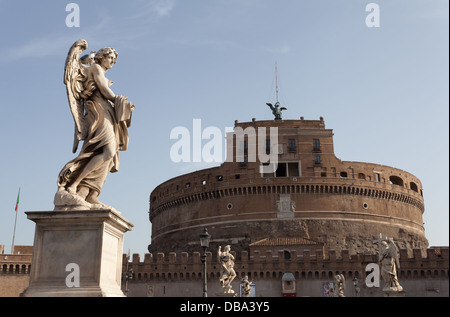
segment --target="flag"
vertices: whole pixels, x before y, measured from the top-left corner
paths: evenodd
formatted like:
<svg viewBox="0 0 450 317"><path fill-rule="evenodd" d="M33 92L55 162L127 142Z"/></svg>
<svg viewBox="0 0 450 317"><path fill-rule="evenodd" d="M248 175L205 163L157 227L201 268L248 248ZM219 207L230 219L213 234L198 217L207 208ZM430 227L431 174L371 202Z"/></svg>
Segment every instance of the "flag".
<svg viewBox="0 0 450 317"><path fill-rule="evenodd" d="M19 192L18 193L16 205L15 210L15 212L17 212L19 203L20 193L20 189L19 187Z"/></svg>

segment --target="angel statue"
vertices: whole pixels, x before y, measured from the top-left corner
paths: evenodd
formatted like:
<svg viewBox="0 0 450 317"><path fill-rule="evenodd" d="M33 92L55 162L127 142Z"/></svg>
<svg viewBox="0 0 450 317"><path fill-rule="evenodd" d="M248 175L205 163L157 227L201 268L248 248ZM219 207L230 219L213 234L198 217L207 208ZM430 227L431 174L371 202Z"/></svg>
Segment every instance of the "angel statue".
<svg viewBox="0 0 450 317"><path fill-rule="evenodd" d="M275 116L275 120L282 120L281 114L283 110L287 110L288 109L284 107L280 107L280 103L277 101L274 106L270 103L266 103L266 105L268 105L272 111L273 115Z"/></svg>
<svg viewBox="0 0 450 317"><path fill-rule="evenodd" d="M345 297L344 293L345 287L345 278L343 274L336 274L334 278L336 287L337 289L337 296L340 297Z"/></svg>
<svg viewBox="0 0 450 317"><path fill-rule="evenodd" d="M251 291L251 286L252 282L248 280L248 276L246 274L244 278L242 278L241 283L242 297L250 297Z"/></svg>
<svg viewBox="0 0 450 317"><path fill-rule="evenodd" d="M398 250L392 239L386 239L381 242L379 257L379 261L381 264L381 275L385 282L385 286L382 291L395 292L401 292L404 288L399 284L397 276L397 269L400 267L399 262L398 254Z"/></svg>
<svg viewBox="0 0 450 317"><path fill-rule="evenodd" d="M56 210L114 209L102 203L97 200L109 172L117 172L119 167L119 152L127 149L129 137L128 132L131 122L131 116L135 106L124 96L115 95L109 87L113 84L105 76L106 71L114 66L119 54L112 48L103 48L96 52L93 63L85 60L92 53L80 59L81 53L87 49L87 42L82 39L73 44L66 59L64 81L66 87L69 104L75 123L75 131L73 149L73 153L77 152L79 142L83 140L83 145L78 156L66 164L59 174L57 182L58 188L54 201Z"/></svg>
<svg viewBox="0 0 450 317"><path fill-rule="evenodd" d="M236 276L234 268L234 257L229 250L231 249L229 245L224 247L224 251L221 251L221 246L219 246L217 256L218 261L221 265L221 270L220 283L222 287L223 293L226 294L236 295L232 288L231 283Z"/></svg>

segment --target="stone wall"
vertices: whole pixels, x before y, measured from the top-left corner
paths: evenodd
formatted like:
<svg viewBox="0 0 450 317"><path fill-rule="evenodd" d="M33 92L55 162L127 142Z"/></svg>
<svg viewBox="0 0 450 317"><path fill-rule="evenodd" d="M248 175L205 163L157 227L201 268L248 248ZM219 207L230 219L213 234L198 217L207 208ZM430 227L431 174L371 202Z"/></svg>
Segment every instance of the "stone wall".
<svg viewBox="0 0 450 317"><path fill-rule="evenodd" d="M14 246L14 254L4 254L4 245L0 245L0 297L18 297L28 286L32 255L32 246Z"/></svg>
<svg viewBox="0 0 450 317"><path fill-rule="evenodd" d="M236 258L235 269L237 276L232 284L235 291L239 291L239 281L246 275L256 284L256 296L278 297L282 296L281 287L281 279L284 273L292 273L296 280L296 296L310 296L319 297L323 296L325 283L333 282L334 275L338 273L343 274L346 280L346 296L356 296L352 280L357 277L360 289L359 296L365 297L382 296L381 288L370 288L365 285L366 274L365 269L368 263L377 263L377 254L356 254L351 256L347 249L338 253L333 250L329 250L326 257L319 249L314 255L306 249L301 255L291 251L290 260L286 259L284 251L275 252L267 251L262 254L255 250L252 257L245 250L239 254L234 253ZM203 267L198 252L190 253L182 252L180 253L167 253L145 254L143 262L138 254L134 254L131 260L125 254L123 272L132 269L134 273L134 278L128 281L122 280L122 290L129 289L128 296L175 296L179 297L190 296L202 296L202 278ZM406 291L406 296L449 296L449 251L448 247L437 247L428 249L424 258L420 249L414 249L410 258L406 249L400 249L400 268L398 272L399 281ZM207 252L208 294L212 298L219 290L219 265L213 253ZM382 288L385 282L380 281Z"/></svg>

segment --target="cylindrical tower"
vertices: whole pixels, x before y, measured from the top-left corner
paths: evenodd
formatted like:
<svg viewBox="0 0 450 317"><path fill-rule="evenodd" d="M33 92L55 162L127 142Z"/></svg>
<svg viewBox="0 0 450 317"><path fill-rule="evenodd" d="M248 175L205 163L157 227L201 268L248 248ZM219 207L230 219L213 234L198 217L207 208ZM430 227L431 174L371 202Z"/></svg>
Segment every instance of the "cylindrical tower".
<svg viewBox="0 0 450 317"><path fill-rule="evenodd" d="M422 184L417 177L400 169L371 163L342 161L335 156L333 146L333 130L325 128L324 120L299 120L252 121L243 123L235 122L234 132L227 135L228 160L218 167L202 170L177 177L160 184L150 195L150 220L152 224L152 239L149 252L178 251L199 251L199 235L206 226L212 237L212 248L229 243L234 251L247 250L250 243L266 238L300 237L323 242L326 249L342 250L346 249L353 253L373 252L379 248L374 243L379 233L393 238L400 248L425 250L428 245L423 226L424 201L422 195Z"/></svg>

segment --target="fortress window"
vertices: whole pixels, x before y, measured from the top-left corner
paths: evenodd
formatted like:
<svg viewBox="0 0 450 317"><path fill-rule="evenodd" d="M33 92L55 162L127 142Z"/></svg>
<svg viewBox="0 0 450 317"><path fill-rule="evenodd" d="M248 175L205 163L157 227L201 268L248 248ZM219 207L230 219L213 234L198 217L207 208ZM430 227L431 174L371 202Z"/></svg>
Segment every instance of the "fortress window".
<svg viewBox="0 0 450 317"><path fill-rule="evenodd" d="M270 172L273 168L274 171L275 168L273 163L272 165L269 163L262 163L262 165L266 171L264 174L263 172L263 177L268 178L268 177L272 177L274 176L274 172ZM271 166L271 168L270 169L267 167ZM269 172L267 172L268 170Z"/></svg>
<svg viewBox="0 0 450 317"><path fill-rule="evenodd" d="M295 139L289 139L288 151L291 153L296 152L296 144Z"/></svg>
<svg viewBox="0 0 450 317"><path fill-rule="evenodd" d="M375 178L376 182L381 182L381 177L380 173L375 173Z"/></svg>
<svg viewBox="0 0 450 317"><path fill-rule="evenodd" d="M239 153L248 154L248 152L247 141L242 141L244 142L240 142L240 150L241 152Z"/></svg>
<svg viewBox="0 0 450 317"><path fill-rule="evenodd" d="M396 176L390 176L389 179L391 184L401 186L403 186L403 181L400 177Z"/></svg>
<svg viewBox="0 0 450 317"><path fill-rule="evenodd" d="M246 168L248 164L247 163L248 160L246 156L244 156L239 163L239 167L242 168Z"/></svg>
<svg viewBox="0 0 450 317"><path fill-rule="evenodd" d="M266 139L266 154L270 154L270 139Z"/></svg>
<svg viewBox="0 0 450 317"><path fill-rule="evenodd" d="M206 185L207 181L206 180L202 180L201 184L204 185Z"/></svg>
<svg viewBox="0 0 450 317"><path fill-rule="evenodd" d="M320 165L321 163L321 159L320 155L315 155L314 158L314 164L316 165Z"/></svg>
<svg viewBox="0 0 450 317"><path fill-rule="evenodd" d="M347 176L347 172L343 172L345 171L341 172L340 173L340 177L345 178L347 178L348 174Z"/></svg>
<svg viewBox="0 0 450 317"><path fill-rule="evenodd" d="M278 163L278 167L276 171L276 177L286 177L287 175L286 163Z"/></svg>
<svg viewBox="0 0 450 317"><path fill-rule="evenodd" d="M415 191L418 192L418 188L416 184L414 182L410 182L410 188Z"/></svg>
<svg viewBox="0 0 450 317"><path fill-rule="evenodd" d="M190 188L190 183L186 183L185 186L185 188Z"/></svg>
<svg viewBox="0 0 450 317"><path fill-rule="evenodd" d="M358 176L359 179L365 179L366 177L364 173L359 173Z"/></svg>
<svg viewBox="0 0 450 317"><path fill-rule="evenodd" d="M313 139L313 151L320 151L320 140L318 139Z"/></svg>
<svg viewBox="0 0 450 317"><path fill-rule="evenodd" d="M288 163L288 176L291 177L296 177L300 176L299 171L299 163L297 162L293 162L295 163Z"/></svg>
<svg viewBox="0 0 450 317"><path fill-rule="evenodd" d="M235 179L240 179L240 174L235 174Z"/></svg>
<svg viewBox="0 0 450 317"><path fill-rule="evenodd" d="M289 251L285 250L284 251L284 259L286 260L290 260L291 258L291 253Z"/></svg>
<svg viewBox="0 0 450 317"><path fill-rule="evenodd" d="M216 177L216 180L219 181L223 181L223 177L224 176L220 175Z"/></svg>

